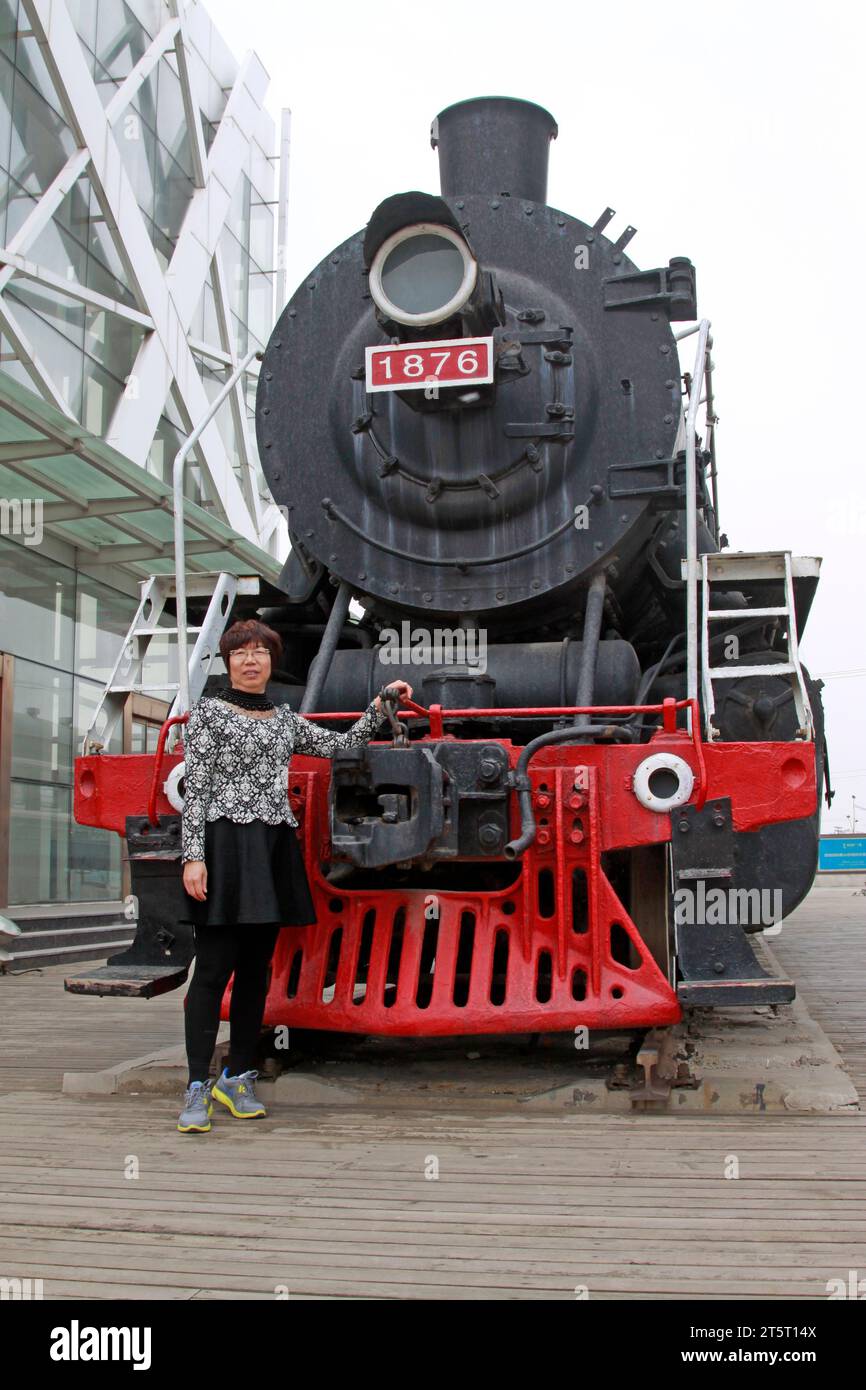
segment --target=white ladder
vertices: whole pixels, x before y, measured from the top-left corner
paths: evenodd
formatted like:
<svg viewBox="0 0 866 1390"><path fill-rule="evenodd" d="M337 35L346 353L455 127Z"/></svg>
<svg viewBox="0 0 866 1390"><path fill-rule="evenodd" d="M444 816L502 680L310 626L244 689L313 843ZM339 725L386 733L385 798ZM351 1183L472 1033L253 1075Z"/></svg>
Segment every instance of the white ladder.
<svg viewBox="0 0 866 1390"><path fill-rule="evenodd" d="M787 676L792 688L798 724L797 738L814 739L814 721L799 657L793 575L817 575L820 561L812 558L793 559L790 551L773 552L738 552L702 554L700 558L702 583L702 627L701 660L702 688L707 741L714 741L720 736L713 722L715 707L713 682L752 676ZM710 665L710 625L721 620L742 622L754 617L779 619L786 635L787 653L783 662L761 665ZM711 609L711 584L720 582L729 585L775 582L783 585L784 601L781 605L730 609Z"/></svg>
<svg viewBox="0 0 866 1390"><path fill-rule="evenodd" d="M167 601L177 596L175 575L158 575L142 581L140 602L82 744L83 756L100 752L106 747L122 717L127 698L134 693L163 695L165 691L177 691L168 716L172 717L180 708L180 681L145 685L142 680L146 658L153 638L174 638L177 645L178 627L159 626ZM186 591L191 597L209 598L207 612L201 627L187 627L186 632L197 634L189 659L190 708L200 697L218 652L218 645L237 594L259 594L258 576L237 576L225 573L197 573L186 577Z"/></svg>

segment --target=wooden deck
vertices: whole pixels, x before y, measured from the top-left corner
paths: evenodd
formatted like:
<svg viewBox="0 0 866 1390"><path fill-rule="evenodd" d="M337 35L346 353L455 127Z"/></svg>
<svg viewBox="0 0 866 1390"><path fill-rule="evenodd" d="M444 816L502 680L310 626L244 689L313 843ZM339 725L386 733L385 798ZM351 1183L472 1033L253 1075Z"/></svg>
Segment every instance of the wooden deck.
<svg viewBox="0 0 866 1390"><path fill-rule="evenodd" d="M43 1279L45 1298L262 1299L285 1287L291 1298L573 1299L583 1286L591 1298L826 1299L826 1281L866 1267L866 1116L746 1118L459 1112L449 1109L375 1111L274 1108L266 1120L242 1124L221 1113L207 1136L179 1136L174 1128L177 1104L161 1098L80 1099L59 1094L62 1071L105 1066L180 1041L180 995L146 1003L73 998L62 993L62 967L0 980L6 1035L0 1067L0 1171L4 1193L0 1272ZM817 891L771 944L813 1013L844 1053L855 1080L866 1086L866 1016L862 987L866 957L866 898L840 889ZM739 1179L725 1178L733 1155L739 1160Z"/></svg>

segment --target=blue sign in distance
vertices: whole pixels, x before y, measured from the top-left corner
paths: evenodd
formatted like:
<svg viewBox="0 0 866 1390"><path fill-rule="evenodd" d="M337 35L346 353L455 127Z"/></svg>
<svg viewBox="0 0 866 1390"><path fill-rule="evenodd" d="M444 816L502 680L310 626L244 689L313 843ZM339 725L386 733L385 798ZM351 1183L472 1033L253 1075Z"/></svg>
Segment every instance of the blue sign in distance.
<svg viewBox="0 0 866 1390"><path fill-rule="evenodd" d="M852 836L830 836L821 838L819 844L819 858L818 867L820 871L866 871L866 834Z"/></svg>

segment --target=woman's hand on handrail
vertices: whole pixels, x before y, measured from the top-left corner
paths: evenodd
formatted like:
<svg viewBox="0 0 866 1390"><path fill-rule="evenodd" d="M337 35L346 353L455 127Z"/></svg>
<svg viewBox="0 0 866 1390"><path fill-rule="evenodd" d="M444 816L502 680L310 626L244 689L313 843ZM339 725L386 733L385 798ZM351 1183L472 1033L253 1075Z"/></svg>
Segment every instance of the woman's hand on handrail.
<svg viewBox="0 0 866 1390"><path fill-rule="evenodd" d="M408 682L401 680L396 680L387 684L383 689L396 692L399 696L400 703L402 703L411 699L413 691L412 687ZM376 696L373 703L377 713L382 714L382 701L381 694Z"/></svg>

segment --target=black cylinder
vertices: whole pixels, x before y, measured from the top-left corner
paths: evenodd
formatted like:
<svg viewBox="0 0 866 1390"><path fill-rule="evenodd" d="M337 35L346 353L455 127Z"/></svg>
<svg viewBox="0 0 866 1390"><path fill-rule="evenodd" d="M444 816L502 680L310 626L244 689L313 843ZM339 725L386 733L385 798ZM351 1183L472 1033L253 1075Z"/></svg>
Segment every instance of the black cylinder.
<svg viewBox="0 0 866 1390"><path fill-rule="evenodd" d="M575 639L561 642L494 644L486 649L486 671L479 669L475 688L464 683L465 704L453 707L483 708L490 697L491 707L568 706L574 703L583 644ZM319 711L363 710L383 685L401 679L412 684L417 701L424 703L435 694L435 682L425 688L424 678L440 671L447 679L447 667L443 670L441 660L409 661L400 665L382 661L382 647L364 650L336 650L317 707ZM634 648L623 640L604 640L599 643L593 703L614 705L631 703L639 683L640 667ZM455 673L467 671L466 665L455 666Z"/></svg>
<svg viewBox="0 0 866 1390"><path fill-rule="evenodd" d="M540 203L546 203L549 143L559 133L555 120L547 110L531 102L502 97L482 97L459 102L443 110L431 125L431 145L438 150L441 192L446 197L464 193L504 194Z"/></svg>

